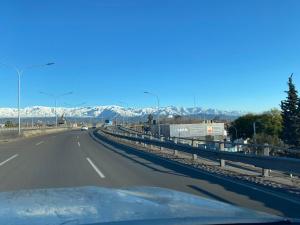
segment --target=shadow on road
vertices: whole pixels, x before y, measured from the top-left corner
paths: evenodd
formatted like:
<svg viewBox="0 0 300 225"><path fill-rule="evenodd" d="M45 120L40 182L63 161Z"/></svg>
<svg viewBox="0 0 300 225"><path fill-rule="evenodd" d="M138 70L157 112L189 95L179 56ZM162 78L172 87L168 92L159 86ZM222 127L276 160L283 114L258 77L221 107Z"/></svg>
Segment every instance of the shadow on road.
<svg viewBox="0 0 300 225"><path fill-rule="evenodd" d="M187 185L187 187L188 187L199 192L208 196L215 200L231 204L233 205L233 203L229 201L228 201L225 199L206 190L202 188L198 187L200 186L191 185Z"/></svg>

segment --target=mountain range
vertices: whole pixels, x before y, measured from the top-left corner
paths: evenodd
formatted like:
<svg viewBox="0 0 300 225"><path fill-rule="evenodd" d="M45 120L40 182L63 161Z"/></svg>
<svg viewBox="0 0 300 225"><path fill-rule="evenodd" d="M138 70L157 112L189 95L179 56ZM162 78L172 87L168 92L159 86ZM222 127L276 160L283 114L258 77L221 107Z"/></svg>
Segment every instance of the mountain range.
<svg viewBox="0 0 300 225"><path fill-rule="evenodd" d="M199 115L204 115L230 117L237 117L246 113L239 111L232 111L212 109L206 109L199 107L176 107L174 106L162 107L158 110L157 108L126 108L116 105L111 105L107 106L82 107L78 108L68 108L60 107L56 108L58 116L63 114L67 117L89 117L111 119L118 116L132 118L145 117L151 113L157 116L158 112L160 116L168 117L172 117L176 115L186 116ZM38 106L32 106L32 107L21 108L21 117L54 117L55 113L54 107ZM18 110L15 108L0 108L0 118L13 118L18 116Z"/></svg>

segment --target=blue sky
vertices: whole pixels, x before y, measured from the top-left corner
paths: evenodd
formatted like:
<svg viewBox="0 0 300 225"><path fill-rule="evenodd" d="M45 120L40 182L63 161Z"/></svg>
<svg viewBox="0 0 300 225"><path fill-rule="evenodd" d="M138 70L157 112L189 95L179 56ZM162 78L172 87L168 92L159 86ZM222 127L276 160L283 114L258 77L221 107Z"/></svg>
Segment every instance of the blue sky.
<svg viewBox="0 0 300 225"><path fill-rule="evenodd" d="M46 1L30 0L22 1L8 0L0 2L0 61L23 67L27 65L51 62L57 63L50 67L38 68L26 71L22 79L22 107L36 105L53 105L53 101L46 96L40 95L39 91L61 94L72 90L74 94L58 101L61 106L64 102L75 105L85 101L89 105L99 105L116 104L120 101L126 102L132 107L154 106L155 98L143 94L144 89L160 95L161 105L194 106L194 95L198 106L209 108L228 109L258 112L276 107L285 96L286 82L289 75L293 71L296 85L300 88L300 1L252 0L237 1L209 0L180 0L102 0L76 1L56 0ZM14 71L2 66L0 70L1 87L0 92L0 107L15 107L17 94L17 77Z"/></svg>

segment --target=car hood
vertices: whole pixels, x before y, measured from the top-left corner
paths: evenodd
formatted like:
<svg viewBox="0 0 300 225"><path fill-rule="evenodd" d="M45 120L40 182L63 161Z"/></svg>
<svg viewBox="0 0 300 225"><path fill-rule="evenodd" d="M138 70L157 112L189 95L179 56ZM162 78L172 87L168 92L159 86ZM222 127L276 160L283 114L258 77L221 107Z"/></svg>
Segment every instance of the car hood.
<svg viewBox="0 0 300 225"><path fill-rule="evenodd" d="M40 189L36 190L25 190L14 192L4 192L0 193L0 224L29 224L33 225L38 224L89 224L93 223L134 224L226 224L266 222L273 222L282 221L283 219L279 217L246 209L188 194L166 189L151 187L142 187L119 189L115 189L95 187L81 187L77 188Z"/></svg>

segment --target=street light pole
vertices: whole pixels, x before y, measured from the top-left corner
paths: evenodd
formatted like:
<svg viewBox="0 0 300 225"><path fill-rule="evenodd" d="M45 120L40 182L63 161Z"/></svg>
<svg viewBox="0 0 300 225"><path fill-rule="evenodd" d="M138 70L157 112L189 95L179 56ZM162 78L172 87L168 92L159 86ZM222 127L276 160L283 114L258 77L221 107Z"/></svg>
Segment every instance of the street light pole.
<svg viewBox="0 0 300 225"><path fill-rule="evenodd" d="M18 134L20 137L21 133L21 120L20 109L21 103L20 105L21 99L21 77L23 74L24 70L31 69L37 67L50 66L54 64L52 61L51 63L36 65L28 66L22 69L17 68L16 66L4 63L0 63L1 64L8 67L12 68L17 72L18 78Z"/></svg>
<svg viewBox="0 0 300 225"><path fill-rule="evenodd" d="M160 107L160 100L158 96L158 95L155 94L147 91L146 91L143 93L151 95L155 97L156 97L157 102L158 116L157 114L158 129L158 135L160 139L161 134L160 119L160 111L159 113Z"/></svg>
<svg viewBox="0 0 300 225"><path fill-rule="evenodd" d="M21 81L21 76L22 72L18 69L16 69L18 76L18 134L20 137L21 133L21 123L20 108L20 97Z"/></svg>

